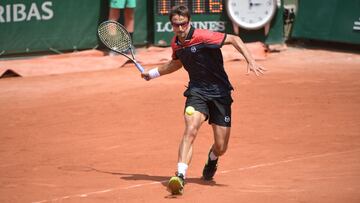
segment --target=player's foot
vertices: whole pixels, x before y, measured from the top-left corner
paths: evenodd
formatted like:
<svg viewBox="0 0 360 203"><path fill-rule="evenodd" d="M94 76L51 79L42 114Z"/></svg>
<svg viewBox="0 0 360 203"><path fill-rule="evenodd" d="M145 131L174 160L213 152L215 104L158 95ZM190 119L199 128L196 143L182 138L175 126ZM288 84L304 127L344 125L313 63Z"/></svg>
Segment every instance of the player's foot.
<svg viewBox="0 0 360 203"><path fill-rule="evenodd" d="M211 160L210 157L211 149L208 155L208 159L204 167L203 172L203 179L208 180L212 180L214 175L215 175L217 169L217 165L218 159L214 160Z"/></svg>
<svg viewBox="0 0 360 203"><path fill-rule="evenodd" d="M181 195L183 194L184 186L185 182L183 174L178 174L175 176L171 177L168 183L168 188L172 195Z"/></svg>

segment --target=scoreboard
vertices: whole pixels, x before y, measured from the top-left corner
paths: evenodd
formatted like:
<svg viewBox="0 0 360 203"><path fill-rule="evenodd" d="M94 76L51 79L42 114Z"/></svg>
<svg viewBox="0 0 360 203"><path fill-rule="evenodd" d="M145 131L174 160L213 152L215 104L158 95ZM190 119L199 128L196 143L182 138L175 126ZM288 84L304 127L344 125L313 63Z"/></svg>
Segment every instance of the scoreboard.
<svg viewBox="0 0 360 203"><path fill-rule="evenodd" d="M157 4L156 6L157 12L155 13L162 15L167 15L169 14L172 7L180 4L185 5L189 8L191 13L194 14L218 14L222 12L223 10L223 5L222 0L172 0L174 1L168 0L157 0Z"/></svg>
<svg viewBox="0 0 360 203"><path fill-rule="evenodd" d="M170 41L173 36L172 27L168 16L170 12L172 7L178 5L186 5L189 9L191 16L191 24L196 28L207 29L216 31L225 32L226 24L226 19L228 19L224 17L224 0L155 0L153 8L154 8L154 43L158 45L166 46L170 45Z"/></svg>

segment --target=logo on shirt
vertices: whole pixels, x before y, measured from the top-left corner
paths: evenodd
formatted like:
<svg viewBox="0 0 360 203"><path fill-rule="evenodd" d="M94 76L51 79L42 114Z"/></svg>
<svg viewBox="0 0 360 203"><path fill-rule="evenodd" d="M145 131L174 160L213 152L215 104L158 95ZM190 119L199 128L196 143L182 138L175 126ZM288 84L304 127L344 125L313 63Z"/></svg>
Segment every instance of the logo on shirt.
<svg viewBox="0 0 360 203"><path fill-rule="evenodd" d="M225 122L228 123L229 123L231 119L230 118L229 116L226 116L224 119Z"/></svg>
<svg viewBox="0 0 360 203"><path fill-rule="evenodd" d="M197 49L196 48L195 46L192 46L191 49L190 49L192 53L195 53Z"/></svg>

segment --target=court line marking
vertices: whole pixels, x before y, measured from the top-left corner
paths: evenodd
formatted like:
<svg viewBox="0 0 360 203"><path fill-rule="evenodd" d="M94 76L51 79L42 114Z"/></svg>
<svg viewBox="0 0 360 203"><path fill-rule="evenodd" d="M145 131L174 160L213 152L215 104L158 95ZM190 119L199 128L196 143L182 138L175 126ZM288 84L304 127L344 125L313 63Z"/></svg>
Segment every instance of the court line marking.
<svg viewBox="0 0 360 203"><path fill-rule="evenodd" d="M340 152L325 153L323 154L313 155L309 156L290 159L279 161L260 164L255 165L251 166L228 170L219 171L218 174L225 174L234 172L239 171L244 171L259 168L277 165L293 162L311 159L318 158L333 156L350 153L360 152L360 149L355 149L357 150L352 150ZM45 200L35 201L31 203L41 203L48 202L59 201L72 198L81 197L87 197L91 195L101 194L119 190L125 190L135 188L142 187L150 185L161 184L167 182L167 180L164 181L154 181L149 183L137 184L124 187L118 187L112 188L96 191L85 193L65 196L47 200Z"/></svg>
<svg viewBox="0 0 360 203"><path fill-rule="evenodd" d="M317 158L332 156L349 153L360 152L359 148L355 150L351 150L340 152L336 152L321 154L308 156L306 157L302 157L291 159L274 162L267 163L254 165L252 166L239 168L231 170L223 171L219 172L222 173L227 173L235 171L242 171L257 168L270 166L277 165L285 163L293 162L298 161L310 159Z"/></svg>

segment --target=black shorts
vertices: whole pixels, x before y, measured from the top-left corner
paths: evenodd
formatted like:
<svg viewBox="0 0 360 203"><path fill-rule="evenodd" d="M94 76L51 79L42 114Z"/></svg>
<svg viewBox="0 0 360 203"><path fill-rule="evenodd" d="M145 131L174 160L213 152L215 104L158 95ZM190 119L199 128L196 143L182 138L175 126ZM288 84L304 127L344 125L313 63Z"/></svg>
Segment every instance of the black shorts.
<svg viewBox="0 0 360 203"><path fill-rule="evenodd" d="M231 95L231 94L221 97L208 97L192 92L188 91L185 91L183 96L187 97L184 112L186 108L186 107L190 106L194 107L196 111L198 111L202 113L206 116L206 120L208 120L209 124L215 124L221 126L227 127L231 127L231 105L233 101Z"/></svg>

